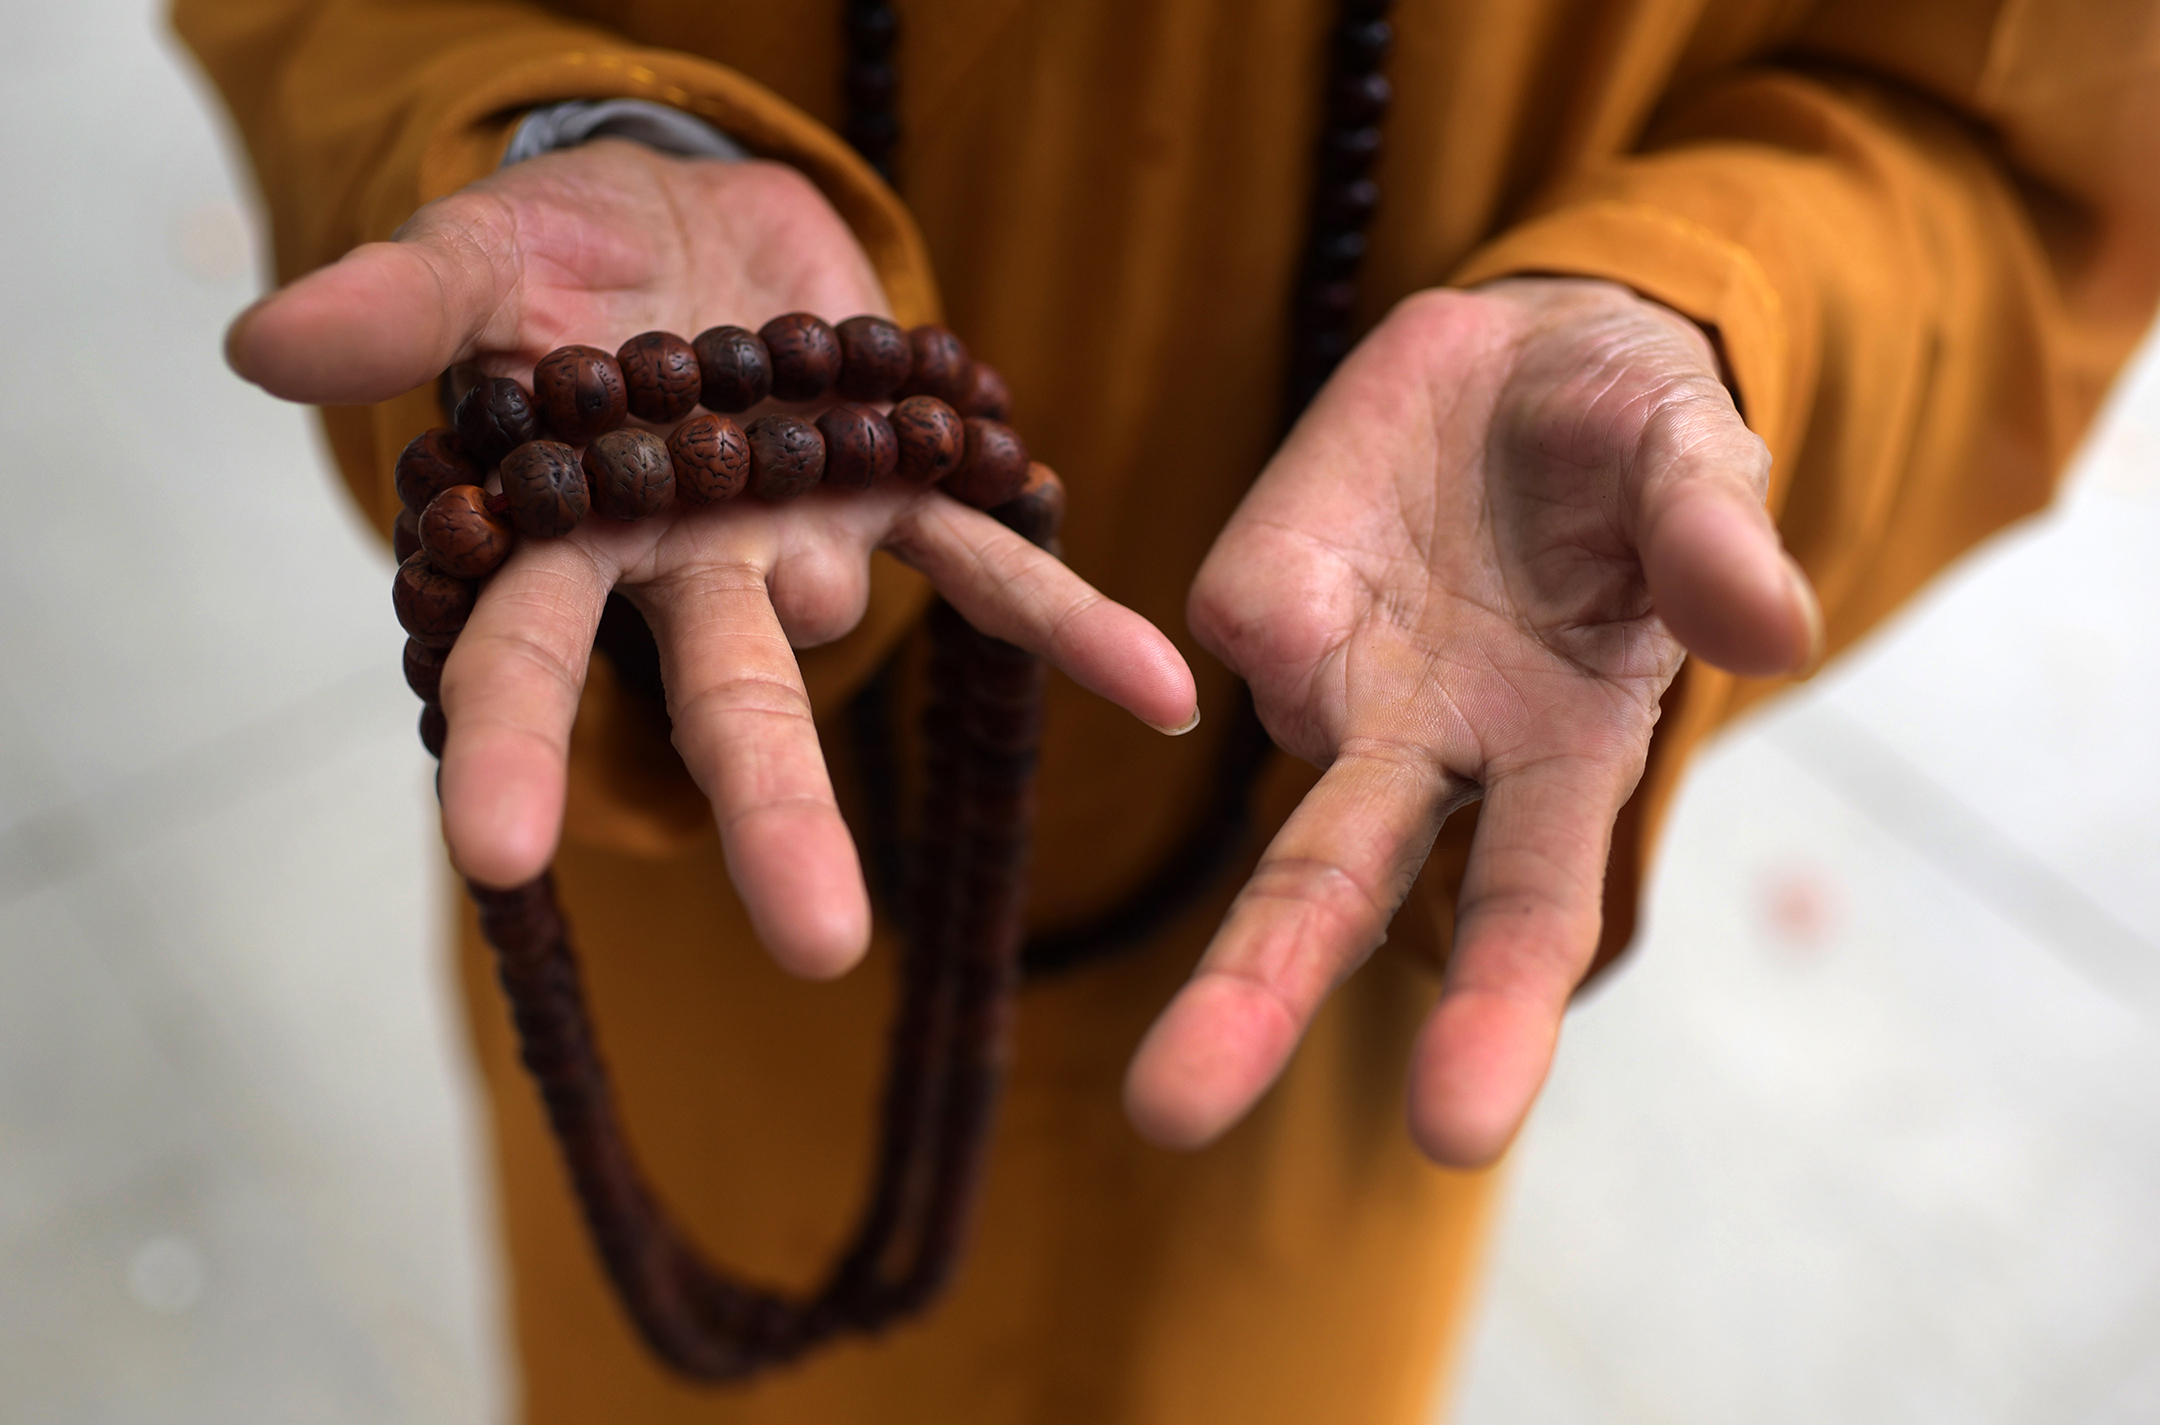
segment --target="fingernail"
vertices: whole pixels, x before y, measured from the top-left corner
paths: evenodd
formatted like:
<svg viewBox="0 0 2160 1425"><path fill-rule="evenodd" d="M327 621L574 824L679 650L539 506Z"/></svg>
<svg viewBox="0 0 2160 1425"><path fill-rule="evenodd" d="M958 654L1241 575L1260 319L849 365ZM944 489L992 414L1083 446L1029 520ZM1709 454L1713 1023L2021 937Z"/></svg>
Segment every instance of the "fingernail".
<svg viewBox="0 0 2160 1425"><path fill-rule="evenodd" d="M275 297L274 291L268 291L240 309L240 314L225 325L225 363L243 380L255 380L255 375L240 363L240 342L248 333L248 326L255 324L255 315L270 304L270 299Z"/></svg>
<svg viewBox="0 0 2160 1425"><path fill-rule="evenodd" d="M1810 582L1796 561L1788 554L1785 558L1786 572L1802 608L1808 631L1808 646L1803 660L1793 671L1792 677L1808 678L1822 665L1826 652L1826 628L1820 604Z"/></svg>
<svg viewBox="0 0 2160 1425"><path fill-rule="evenodd" d="M226 329L223 342L223 354L229 368L245 377L239 357L239 346L246 328L268 298L257 299L233 318Z"/></svg>
<svg viewBox="0 0 2160 1425"><path fill-rule="evenodd" d="M1179 725L1171 726L1149 723L1148 725L1164 735L1173 737L1185 735L1197 727L1201 720L1201 714L1197 704L1189 718Z"/></svg>

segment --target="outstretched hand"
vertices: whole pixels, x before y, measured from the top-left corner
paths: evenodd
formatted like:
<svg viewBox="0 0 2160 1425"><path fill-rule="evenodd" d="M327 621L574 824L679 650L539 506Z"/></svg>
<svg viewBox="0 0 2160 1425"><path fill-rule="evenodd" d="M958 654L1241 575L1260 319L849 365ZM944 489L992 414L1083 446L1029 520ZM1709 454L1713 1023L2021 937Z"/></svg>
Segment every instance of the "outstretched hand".
<svg viewBox="0 0 2160 1425"><path fill-rule="evenodd" d="M987 516L933 491L882 488L842 498L818 491L781 507L749 499L628 524L591 517L562 540L524 541L488 583L444 670L441 699L450 727L440 769L445 836L460 871L489 886L515 886L546 868L561 832L570 731L605 596L619 584L654 626L678 751L713 806L731 873L764 944L790 970L821 977L846 970L869 944L869 905L855 851L837 809L793 649L841 637L866 611L869 553L882 546L917 567L979 628L1046 656L1079 682L1161 728L1186 724L1195 705L1190 670L1159 631ZM839 217L805 178L780 164L679 161L624 142L604 140L509 168L416 213L392 242L368 244L245 311L228 334L228 357L239 373L287 399L326 404L379 402L427 383L456 362L527 381L537 359L557 346L586 341L609 349L642 330L750 326L798 309L838 317L887 310L871 265Z"/></svg>
<svg viewBox="0 0 2160 1425"><path fill-rule="evenodd" d="M1430 292L1401 304L1342 364L1231 520L1199 573L1188 608L1194 634L1247 680L1273 739L1326 772L1271 843L1194 974L1142 1043L1127 1080L1128 1109L1144 1134L1169 1145L1197 1146L1228 1128L1274 1080L1325 996L1378 945L1450 812L1482 796L1443 993L1422 1031L1410 1067L1410 1129L1429 1156L1453 1166L1486 1163L1507 1145L1545 1077L1568 999L1592 963L1612 825L1641 775L1662 695L1688 652L1743 675L1794 673L1818 657L1822 631L1814 597L1764 511L1769 453L1738 417L1705 334L1677 315L1614 285L1575 279L1513 279L1470 292Z"/></svg>

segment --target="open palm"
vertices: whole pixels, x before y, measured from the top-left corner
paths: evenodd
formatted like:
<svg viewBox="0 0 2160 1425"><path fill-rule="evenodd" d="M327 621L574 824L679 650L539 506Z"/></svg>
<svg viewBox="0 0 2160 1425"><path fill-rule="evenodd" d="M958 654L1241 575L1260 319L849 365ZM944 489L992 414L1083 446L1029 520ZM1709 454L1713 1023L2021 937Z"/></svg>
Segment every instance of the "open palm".
<svg viewBox="0 0 2160 1425"><path fill-rule="evenodd" d="M1738 418L1703 333L1669 312L1610 285L1553 278L1424 295L1402 305L1345 361L1232 519L1196 580L1189 612L1197 636L1249 681L1261 717L1278 744L1327 770L1268 849L1195 974L1141 1047L1127 1091L1142 1130L1168 1143L1204 1142L1237 1118L1275 1077L1324 996L1378 944L1449 812L1483 797L1445 991L1422 1036L1411 1072L1412 1131L1435 1158L1460 1165L1488 1161L1504 1146L1543 1079L1566 1000L1587 969L1597 942L1611 825L1641 774L1662 695L1688 650L1738 672L1785 672L1806 663L1817 635L1812 601L1762 508L1769 456Z"/></svg>
<svg viewBox="0 0 2160 1425"><path fill-rule="evenodd" d="M856 625L867 607L869 553L883 547L916 566L979 628L1047 656L1080 682L1166 729L1188 722L1195 699L1189 670L1160 632L988 517L935 492L891 486L848 497L818 491L781 507L749 499L626 525L594 517L560 540L525 541L489 582L444 671L441 700L450 725L440 775L445 836L461 871L486 885L518 885L546 867L561 831L570 732L605 597L618 584L654 626L678 751L712 803L733 877L764 943L785 966L820 976L845 970L868 947L869 908L855 851L835 803L793 649L835 639ZM789 310L839 317L887 310L875 273L845 224L803 176L778 164L681 161L606 139L512 167L418 212L391 242L366 245L243 313L227 340L234 367L278 395L319 403L378 402L427 383L456 362L528 381L535 361L557 346L582 342L611 349L636 332L760 324Z"/></svg>

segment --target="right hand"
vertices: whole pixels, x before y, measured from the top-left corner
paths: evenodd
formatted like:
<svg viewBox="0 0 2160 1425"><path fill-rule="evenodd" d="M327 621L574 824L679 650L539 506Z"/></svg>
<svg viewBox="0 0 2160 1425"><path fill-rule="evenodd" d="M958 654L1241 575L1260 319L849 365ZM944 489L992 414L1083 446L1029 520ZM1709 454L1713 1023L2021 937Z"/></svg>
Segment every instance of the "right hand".
<svg viewBox="0 0 2160 1425"><path fill-rule="evenodd" d="M442 698L450 729L440 769L444 833L459 870L487 886L516 886L547 867L561 833L570 731L604 597L618 583L655 628L677 749L713 806L731 874L763 942L785 968L816 977L844 972L868 947L870 907L853 845L836 805L793 649L833 640L855 626L867 606L869 553L882 546L919 569L978 628L1042 654L1079 682L1162 729L1187 724L1196 705L1191 672L1163 633L991 519L936 492L883 487L845 497L820 491L779 507L748 498L626 525L593 517L564 539L524 542L491 579L445 670ZM623 141L603 140L510 167L422 209L388 242L368 244L262 300L233 322L226 353L239 374L286 399L321 404L378 403L427 383L456 362L526 381L540 356L572 341L613 349L629 336L658 327L689 336L721 322L753 327L789 310L839 317L888 310L872 266L844 223L807 179L784 165L672 159Z"/></svg>

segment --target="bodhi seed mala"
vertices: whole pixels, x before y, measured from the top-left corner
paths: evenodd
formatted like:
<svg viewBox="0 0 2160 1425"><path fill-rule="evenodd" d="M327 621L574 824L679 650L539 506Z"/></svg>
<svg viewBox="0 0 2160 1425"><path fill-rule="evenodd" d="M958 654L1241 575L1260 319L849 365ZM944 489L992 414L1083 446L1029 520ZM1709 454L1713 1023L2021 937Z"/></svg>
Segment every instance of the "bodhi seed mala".
<svg viewBox="0 0 2160 1425"><path fill-rule="evenodd" d="M939 599L926 616L930 650L918 864L900 919L908 930L870 1194L854 1232L816 1287L799 1298L731 1278L699 1257L644 1182L617 1117L550 874L505 892L467 883L588 1228L624 1307L655 1354L686 1376L715 1382L745 1379L845 1332L871 1332L926 1305L953 1271L965 1233L1005 1060L1012 994L1023 959L1021 933L1043 675L1038 659L974 630ZM1002 421L1009 403L1002 381L945 329L789 314L759 330L719 326L688 342L662 331L633 337L613 356L591 346L562 347L536 365L532 391L502 378L482 380L457 404L453 427L417 437L398 460L395 607L408 634L405 675L422 700L421 739L439 757L448 728L438 699L443 662L491 573L521 538L559 538L592 512L626 520L748 496L782 502L820 484L859 491L885 480L940 487L1054 553L1065 492ZM1288 428L1348 349L1388 89L1389 0L1336 0L1305 243L1293 286L1283 425ZM1231 718L1209 804L1158 873L1101 916L1029 941L1023 960L1030 972L1062 969L1147 938L1209 886L1247 838L1249 785L1271 746L1246 697ZM842 0L844 132L888 181L900 132L895 112L897 19L886 0ZM849 710L865 760L891 765L881 746L888 676L881 674ZM731 420L767 399L809 401L842 398L813 422L786 413ZM892 829L873 814L872 862ZM674 430L667 438L623 423L629 417Z"/></svg>
<svg viewBox="0 0 2160 1425"><path fill-rule="evenodd" d="M923 721L929 788L921 844L938 852L919 875L885 1088L876 1173L861 1221L822 1283L799 1299L728 1277L700 1258L648 1189L619 1123L550 875L506 891L469 883L516 1024L523 1061L538 1085L589 1229L624 1305L650 1346L674 1368L707 1381L742 1378L844 1331L869 1331L926 1303L951 1272L964 1233L1002 1070L1020 937L1043 673L1034 656L975 631L940 601L929 614L931 699ZM535 366L532 392L506 378L483 379L457 404L454 427L418 436L397 461L401 543L416 542L394 579L408 681L424 701L421 740L439 757L448 729L438 697L443 665L486 580L519 540L565 536L591 512L626 521L743 497L785 502L820 484L861 491L884 481L940 488L1053 551L1063 488L1003 423L1004 383L943 327L901 328L877 316L833 325L798 312L752 331L720 326L689 342L659 331L631 338L615 356L584 345L557 349ZM730 417L766 400L817 401L831 393L846 398L813 421L772 413L740 426ZM623 423L631 416L659 425L682 421L666 439Z"/></svg>

